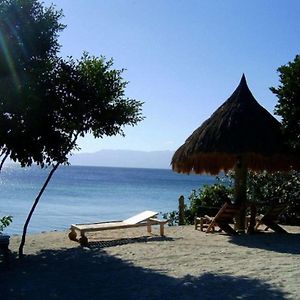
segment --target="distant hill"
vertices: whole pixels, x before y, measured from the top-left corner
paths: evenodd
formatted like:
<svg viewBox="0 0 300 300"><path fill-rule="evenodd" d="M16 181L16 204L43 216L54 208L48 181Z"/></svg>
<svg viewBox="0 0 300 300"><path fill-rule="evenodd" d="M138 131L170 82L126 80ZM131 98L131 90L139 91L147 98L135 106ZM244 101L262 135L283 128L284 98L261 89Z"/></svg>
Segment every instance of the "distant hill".
<svg viewBox="0 0 300 300"><path fill-rule="evenodd" d="M154 168L169 169L172 156L174 152L172 151L152 151L148 152L144 151L120 150L102 150L92 153L78 153L71 156L69 160L72 165L100 166L119 167L147 168Z"/></svg>

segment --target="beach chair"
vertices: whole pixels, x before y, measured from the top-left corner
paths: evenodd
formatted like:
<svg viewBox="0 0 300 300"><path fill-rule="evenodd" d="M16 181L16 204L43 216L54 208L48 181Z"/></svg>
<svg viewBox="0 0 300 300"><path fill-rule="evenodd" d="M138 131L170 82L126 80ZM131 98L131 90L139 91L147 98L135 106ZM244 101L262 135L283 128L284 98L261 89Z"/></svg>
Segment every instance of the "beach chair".
<svg viewBox="0 0 300 300"><path fill-rule="evenodd" d="M265 215L260 215L256 217L256 221L255 230L257 231L259 227L260 226L264 224L266 226L265 230L269 230L267 229L270 228L274 231L278 233L287 233L287 231L277 224L278 218L287 207L287 203L280 203L272 206L270 208L266 213Z"/></svg>
<svg viewBox="0 0 300 300"><path fill-rule="evenodd" d="M218 212L215 217L206 216L201 218L196 218L195 223L195 229L197 229L199 224L200 225L200 229L202 232L205 227L206 229L206 233L214 232L215 231L215 227L217 226L222 230L228 234L231 235L235 235L239 234L228 224L233 222L233 219L235 216L240 210L240 206L235 205L230 203L225 203L222 207Z"/></svg>
<svg viewBox="0 0 300 300"><path fill-rule="evenodd" d="M132 217L122 221L114 221L94 223L82 224L72 224L70 228L69 239L75 241L79 241L82 246L88 245L88 240L85 234L88 232L93 232L107 230L112 230L129 228L145 226L147 227L147 232L151 234L151 225L160 225L160 235L163 236L164 234L164 226L169 220L159 220L155 217L159 214L157 212L149 211L144 211ZM80 238L77 240L77 230L80 234Z"/></svg>

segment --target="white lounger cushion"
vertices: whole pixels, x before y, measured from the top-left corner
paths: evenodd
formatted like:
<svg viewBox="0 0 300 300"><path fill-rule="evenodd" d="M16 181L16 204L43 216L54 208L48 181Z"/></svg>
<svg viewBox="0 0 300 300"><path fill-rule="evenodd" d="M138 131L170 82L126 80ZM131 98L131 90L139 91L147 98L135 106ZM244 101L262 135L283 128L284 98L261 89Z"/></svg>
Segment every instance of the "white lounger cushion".
<svg viewBox="0 0 300 300"><path fill-rule="evenodd" d="M149 211L145 211L123 221L123 223L128 224L136 224L144 221L150 218L152 218L159 214L157 212Z"/></svg>

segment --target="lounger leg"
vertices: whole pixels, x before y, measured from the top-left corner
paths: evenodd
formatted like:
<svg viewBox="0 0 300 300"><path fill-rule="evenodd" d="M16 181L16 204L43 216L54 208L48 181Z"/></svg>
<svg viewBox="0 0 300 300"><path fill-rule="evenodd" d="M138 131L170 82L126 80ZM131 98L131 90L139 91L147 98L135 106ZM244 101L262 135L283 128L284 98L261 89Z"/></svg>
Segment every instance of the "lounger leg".
<svg viewBox="0 0 300 300"><path fill-rule="evenodd" d="M196 216L194 219L195 230L197 230L198 223L198 219Z"/></svg>
<svg viewBox="0 0 300 300"><path fill-rule="evenodd" d="M200 219L200 231L204 231L204 219L202 216Z"/></svg>
<svg viewBox="0 0 300 300"><path fill-rule="evenodd" d="M276 223L271 221L267 221L269 222L264 222L267 227L267 228L271 228L274 231L278 233L286 233L284 234L288 233L288 232Z"/></svg>
<svg viewBox="0 0 300 300"><path fill-rule="evenodd" d="M214 226L214 222L212 221L209 225L206 231L206 233L208 233L212 231L212 232L216 231L213 229L215 229Z"/></svg>
<svg viewBox="0 0 300 300"><path fill-rule="evenodd" d="M87 247L88 245L88 239L84 234L82 231L81 236L79 240L80 245L83 247Z"/></svg>
<svg viewBox="0 0 300 300"><path fill-rule="evenodd" d="M163 236L164 236L164 223L161 223L160 226L160 235Z"/></svg>
<svg viewBox="0 0 300 300"><path fill-rule="evenodd" d="M76 231L72 228L69 230L71 230L69 234L68 235L69 239L73 241L77 241L77 235Z"/></svg>
<svg viewBox="0 0 300 300"><path fill-rule="evenodd" d="M258 231L258 229L261 224L260 220L259 222L258 220L255 226L254 231Z"/></svg>
<svg viewBox="0 0 300 300"><path fill-rule="evenodd" d="M151 226L151 222L149 221L147 221L147 231L150 235L152 231Z"/></svg>
<svg viewBox="0 0 300 300"><path fill-rule="evenodd" d="M230 235L238 235L238 232L233 229L229 224L225 223L219 223L218 226L225 232Z"/></svg>

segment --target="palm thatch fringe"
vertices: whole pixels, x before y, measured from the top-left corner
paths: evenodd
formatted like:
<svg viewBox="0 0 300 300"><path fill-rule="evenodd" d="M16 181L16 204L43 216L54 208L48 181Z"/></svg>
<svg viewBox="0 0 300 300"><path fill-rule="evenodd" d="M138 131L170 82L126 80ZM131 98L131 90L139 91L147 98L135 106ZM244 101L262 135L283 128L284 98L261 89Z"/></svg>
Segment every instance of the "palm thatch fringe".
<svg viewBox="0 0 300 300"><path fill-rule="evenodd" d="M200 153L187 157L181 156L180 152L176 152L172 160L172 169L179 173L187 173L185 174L193 173L197 174L208 173L216 175L222 171L227 172L232 169L233 169L240 156L241 155L233 155L225 153ZM296 167L295 162L296 158L294 159L290 157L288 158L283 155L275 155L267 157L259 154L252 153L243 154L243 157L246 167L255 171L263 171L274 172L280 170L284 171L288 171L292 168L296 169L300 167L298 164Z"/></svg>

